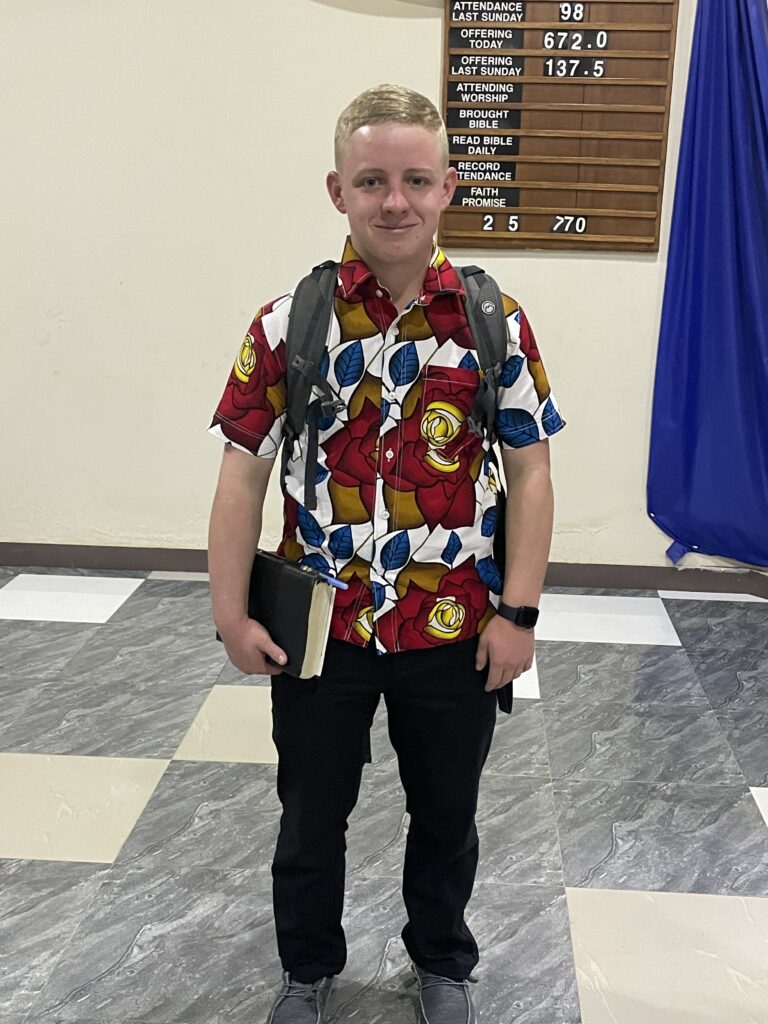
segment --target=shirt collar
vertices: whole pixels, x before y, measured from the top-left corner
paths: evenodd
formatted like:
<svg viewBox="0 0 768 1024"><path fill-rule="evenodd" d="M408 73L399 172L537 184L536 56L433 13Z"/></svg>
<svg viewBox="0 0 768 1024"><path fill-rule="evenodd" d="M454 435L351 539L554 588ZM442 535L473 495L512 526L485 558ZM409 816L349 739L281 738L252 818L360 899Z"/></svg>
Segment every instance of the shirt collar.
<svg viewBox="0 0 768 1024"><path fill-rule="evenodd" d="M347 238L339 272L339 290L337 294L347 302L360 301L369 296L377 289L381 287L375 275L355 250L350 238ZM460 279L442 249L435 244L431 260L426 272L418 300L418 304L427 305L438 295L454 294L463 296L464 292Z"/></svg>

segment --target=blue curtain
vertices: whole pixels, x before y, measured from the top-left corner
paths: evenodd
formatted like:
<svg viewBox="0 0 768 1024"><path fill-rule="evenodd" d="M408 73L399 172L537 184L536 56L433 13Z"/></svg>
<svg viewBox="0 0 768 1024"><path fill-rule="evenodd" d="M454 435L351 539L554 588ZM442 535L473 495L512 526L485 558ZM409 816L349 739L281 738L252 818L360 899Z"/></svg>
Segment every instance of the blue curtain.
<svg viewBox="0 0 768 1024"><path fill-rule="evenodd" d="M676 563L690 550L727 557L758 566L768 566L768 8L765 0L699 0L680 154L654 392L648 485L648 512L655 524L675 540L667 554Z"/></svg>

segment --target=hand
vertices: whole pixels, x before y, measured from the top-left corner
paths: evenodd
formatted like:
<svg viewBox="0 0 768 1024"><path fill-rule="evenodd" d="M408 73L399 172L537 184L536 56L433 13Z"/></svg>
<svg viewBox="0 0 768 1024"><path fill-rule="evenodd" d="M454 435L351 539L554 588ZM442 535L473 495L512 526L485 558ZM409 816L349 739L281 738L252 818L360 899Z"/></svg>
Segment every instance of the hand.
<svg viewBox="0 0 768 1024"><path fill-rule="evenodd" d="M529 670L533 664L534 644L534 630L526 630L496 615L481 634L476 659L476 668L480 671L490 662L488 678L484 691L489 692L500 688Z"/></svg>
<svg viewBox="0 0 768 1024"><path fill-rule="evenodd" d="M267 630L254 619L245 619L235 626L219 629L229 660L244 674L273 675L279 674L287 661L286 653L273 642ZM265 661L268 656L277 662L277 666Z"/></svg>

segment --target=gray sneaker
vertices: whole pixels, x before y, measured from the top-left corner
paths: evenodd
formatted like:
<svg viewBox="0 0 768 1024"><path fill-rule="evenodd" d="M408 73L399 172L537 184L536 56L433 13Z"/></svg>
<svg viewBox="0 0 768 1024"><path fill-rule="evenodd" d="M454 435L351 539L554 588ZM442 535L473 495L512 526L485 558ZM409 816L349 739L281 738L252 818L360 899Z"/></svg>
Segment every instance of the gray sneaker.
<svg viewBox="0 0 768 1024"><path fill-rule="evenodd" d="M335 979L331 976L325 977L314 983L304 984L293 980L288 972L284 972L282 988L274 1003L266 1024L321 1024L325 1007Z"/></svg>
<svg viewBox="0 0 768 1024"><path fill-rule="evenodd" d="M419 1024L476 1024L476 1018L469 990L469 981L455 981L423 970L414 964L413 968L418 982L419 1010Z"/></svg>

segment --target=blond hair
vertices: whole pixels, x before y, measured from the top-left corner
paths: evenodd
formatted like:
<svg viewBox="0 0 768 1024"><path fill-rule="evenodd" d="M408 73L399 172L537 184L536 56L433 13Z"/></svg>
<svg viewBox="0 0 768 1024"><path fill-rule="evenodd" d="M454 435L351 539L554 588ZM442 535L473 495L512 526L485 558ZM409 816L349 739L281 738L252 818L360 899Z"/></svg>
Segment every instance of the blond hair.
<svg viewBox="0 0 768 1024"><path fill-rule="evenodd" d="M364 126L389 123L396 123L419 126L434 134L438 142L444 165L448 167L449 157L447 133L443 119L431 101L421 94L405 87L387 83L367 90L354 99L341 114L336 125L334 144L336 165L338 169L344 157L347 145L353 133Z"/></svg>

